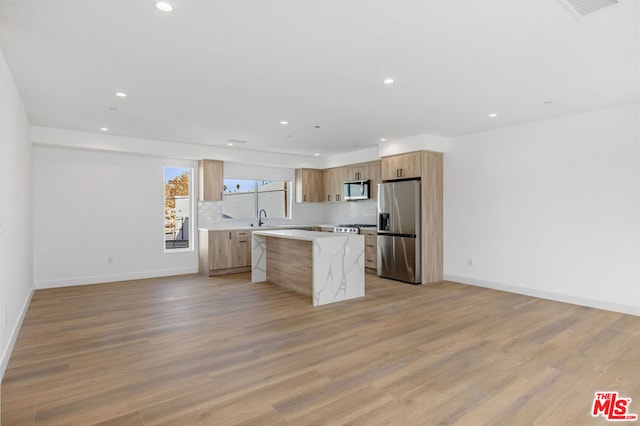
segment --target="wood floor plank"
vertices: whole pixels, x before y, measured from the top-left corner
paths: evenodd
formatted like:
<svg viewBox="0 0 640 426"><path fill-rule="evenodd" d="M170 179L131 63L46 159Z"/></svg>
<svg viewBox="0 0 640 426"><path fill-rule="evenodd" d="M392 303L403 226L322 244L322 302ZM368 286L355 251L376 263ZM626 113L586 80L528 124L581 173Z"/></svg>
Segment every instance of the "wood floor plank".
<svg viewBox="0 0 640 426"><path fill-rule="evenodd" d="M351 424L358 425L421 424L605 424L589 414L595 391L612 390L633 399L631 411L640 413L640 317L609 312L449 282L416 287L367 274L366 297L314 308L306 296L266 283L252 284L248 273L213 277L183 276L35 291L2 383L2 425L116 425L233 424L262 425Z"/></svg>

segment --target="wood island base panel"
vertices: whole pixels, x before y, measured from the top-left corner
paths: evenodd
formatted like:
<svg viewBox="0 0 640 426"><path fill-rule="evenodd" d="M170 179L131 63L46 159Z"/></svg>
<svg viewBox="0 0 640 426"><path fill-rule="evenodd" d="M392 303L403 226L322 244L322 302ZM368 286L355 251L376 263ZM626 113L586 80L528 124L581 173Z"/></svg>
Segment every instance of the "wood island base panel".
<svg viewBox="0 0 640 426"><path fill-rule="evenodd" d="M364 237L360 235L351 235L295 230L275 230L273 231L256 231L252 233L252 264L251 277L253 283L269 282L312 297L313 306L317 306L365 296L364 257Z"/></svg>

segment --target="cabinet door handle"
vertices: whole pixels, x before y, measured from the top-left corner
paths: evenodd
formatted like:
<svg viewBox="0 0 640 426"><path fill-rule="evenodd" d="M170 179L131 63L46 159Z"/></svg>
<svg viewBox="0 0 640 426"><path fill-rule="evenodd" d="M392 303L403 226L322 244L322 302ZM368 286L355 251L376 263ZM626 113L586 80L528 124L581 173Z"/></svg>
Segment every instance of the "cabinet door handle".
<svg viewBox="0 0 640 426"><path fill-rule="evenodd" d="M331 199L330 193L328 196L328 200L326 201L330 202L330 197Z"/></svg>
<svg viewBox="0 0 640 426"><path fill-rule="evenodd" d="M303 202L307 201L306 200L306 195L303 195Z"/></svg>
<svg viewBox="0 0 640 426"><path fill-rule="evenodd" d="M400 177L400 169L396 169L396 177Z"/></svg>

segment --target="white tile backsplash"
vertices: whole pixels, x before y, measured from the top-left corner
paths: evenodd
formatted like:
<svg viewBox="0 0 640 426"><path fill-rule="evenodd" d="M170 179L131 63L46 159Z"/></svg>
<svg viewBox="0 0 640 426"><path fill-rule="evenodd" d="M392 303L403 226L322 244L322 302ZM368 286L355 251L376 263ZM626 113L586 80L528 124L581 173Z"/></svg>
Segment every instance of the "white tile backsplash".
<svg viewBox="0 0 640 426"><path fill-rule="evenodd" d="M222 201L198 201L198 228L213 229L222 227Z"/></svg>
<svg viewBox="0 0 640 426"><path fill-rule="evenodd" d="M343 224L347 223L376 224L377 210L376 200L357 201L334 203L293 203L293 216L292 220L267 218L264 222L270 225L319 224ZM231 220L222 218L223 201L198 201L198 228L205 229L212 229L239 226L257 225L257 220Z"/></svg>
<svg viewBox="0 0 640 426"><path fill-rule="evenodd" d="M330 212L329 223L338 224L376 224L377 210L377 205L375 200L363 200L359 201L354 201L338 203L328 203L331 207Z"/></svg>

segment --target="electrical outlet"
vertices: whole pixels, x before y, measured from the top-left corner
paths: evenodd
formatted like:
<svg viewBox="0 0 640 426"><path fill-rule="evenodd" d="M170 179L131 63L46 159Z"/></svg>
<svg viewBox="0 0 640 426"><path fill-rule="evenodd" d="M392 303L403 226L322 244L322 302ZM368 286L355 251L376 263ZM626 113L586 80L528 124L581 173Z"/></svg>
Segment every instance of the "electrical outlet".
<svg viewBox="0 0 640 426"><path fill-rule="evenodd" d="M107 259L107 263L109 264L113 264L114 262L114 261L113 257L108 257Z"/></svg>
<svg viewBox="0 0 640 426"><path fill-rule="evenodd" d="M468 258L467 261L467 265L469 266L473 266L473 260L472 258Z"/></svg>

